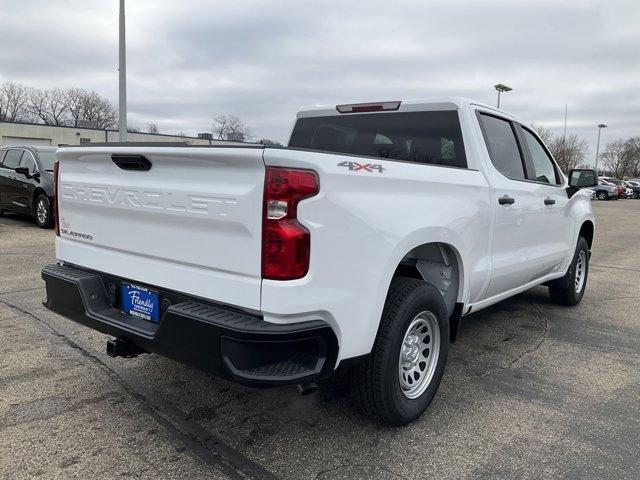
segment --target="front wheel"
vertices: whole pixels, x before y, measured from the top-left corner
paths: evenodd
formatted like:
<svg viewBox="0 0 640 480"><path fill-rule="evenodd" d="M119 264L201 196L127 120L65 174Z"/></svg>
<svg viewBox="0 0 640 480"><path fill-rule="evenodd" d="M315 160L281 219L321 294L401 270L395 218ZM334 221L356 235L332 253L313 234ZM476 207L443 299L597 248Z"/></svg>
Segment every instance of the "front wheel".
<svg viewBox="0 0 640 480"><path fill-rule="evenodd" d="M587 242L583 237L579 237L572 262L566 274L563 278L554 281L549 284L549 292L552 300L561 305L573 306L578 304L582 299L586 288L588 272L589 252L589 247Z"/></svg>
<svg viewBox="0 0 640 480"><path fill-rule="evenodd" d="M446 306L438 289L432 285L417 279L398 277L393 279L387 297L374 347L369 358L351 372L352 389L356 402L367 415L385 424L396 426L407 424L420 416L433 400L443 375L447 359L449 342L449 326Z"/></svg>
<svg viewBox="0 0 640 480"><path fill-rule="evenodd" d="M50 228L52 224L52 210L50 202L48 197L44 194L40 194L35 201L35 207L36 221L37 225L41 228Z"/></svg>
<svg viewBox="0 0 640 480"><path fill-rule="evenodd" d="M607 192L603 191L599 191L598 193L597 191L596 197L600 200L606 200L608 199L608 195Z"/></svg>

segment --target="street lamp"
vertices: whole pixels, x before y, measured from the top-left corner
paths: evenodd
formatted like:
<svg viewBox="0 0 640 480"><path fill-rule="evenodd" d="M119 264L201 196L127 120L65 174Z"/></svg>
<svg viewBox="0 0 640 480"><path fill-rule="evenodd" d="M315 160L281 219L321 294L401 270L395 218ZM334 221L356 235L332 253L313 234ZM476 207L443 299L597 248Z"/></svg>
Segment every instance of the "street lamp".
<svg viewBox="0 0 640 480"><path fill-rule="evenodd" d="M119 142L127 142L127 124L126 101L126 56L125 33L125 0L120 0L119 21Z"/></svg>
<svg viewBox="0 0 640 480"><path fill-rule="evenodd" d="M607 125L606 125L602 123L598 125L598 131L597 144L596 155L595 166L596 174L598 171L598 163L599 149L600 141L601 131L603 128L607 128Z"/></svg>
<svg viewBox="0 0 640 480"><path fill-rule="evenodd" d="M503 84L498 84L493 87L498 91L497 108L500 108L500 96L502 92L508 92L512 90L512 88L507 86Z"/></svg>

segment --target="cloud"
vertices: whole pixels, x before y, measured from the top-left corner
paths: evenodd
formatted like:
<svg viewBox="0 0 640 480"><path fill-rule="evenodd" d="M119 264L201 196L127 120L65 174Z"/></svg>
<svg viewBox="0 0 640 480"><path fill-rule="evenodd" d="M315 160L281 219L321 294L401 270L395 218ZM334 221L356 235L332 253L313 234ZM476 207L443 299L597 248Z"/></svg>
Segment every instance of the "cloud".
<svg viewBox="0 0 640 480"><path fill-rule="evenodd" d="M258 136L286 140L296 111L303 105L427 97L437 95L464 95L489 103L495 103L494 83L503 82L515 89L503 97L503 106L523 119L561 131L565 104L569 104L568 128L595 144L595 124L608 122L607 138L640 134L640 98L637 87L640 82L637 48L640 43L640 7L636 1L446 1L216 1L128 0L127 12L129 124L144 126L149 120L157 123L164 132L208 130L212 118L221 113L234 113L245 119ZM117 2L78 0L56 2L3 0L0 41L0 80L9 79L36 86L93 88L117 103Z"/></svg>

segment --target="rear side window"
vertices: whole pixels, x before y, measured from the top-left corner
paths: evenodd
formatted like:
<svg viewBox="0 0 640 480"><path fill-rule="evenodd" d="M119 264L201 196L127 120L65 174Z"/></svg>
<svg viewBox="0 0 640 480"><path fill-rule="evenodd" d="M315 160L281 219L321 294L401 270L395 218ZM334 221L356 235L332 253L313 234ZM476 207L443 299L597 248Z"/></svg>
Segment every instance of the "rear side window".
<svg viewBox="0 0 640 480"><path fill-rule="evenodd" d="M489 153L492 162L496 169L509 178L519 180L525 180L525 173L522 158L511 123L502 119L488 115L480 114L479 117L483 134Z"/></svg>
<svg viewBox="0 0 640 480"><path fill-rule="evenodd" d="M302 118L297 121L289 143L291 147L380 158L446 166L467 168L467 164L461 130L457 111L433 111L431 112L405 112L362 114L346 114L333 116Z"/></svg>
<svg viewBox="0 0 640 480"><path fill-rule="evenodd" d="M530 180L552 184L559 184L557 172L550 157L538 139L530 132L526 129L523 128L522 130L525 141L530 152L533 171Z"/></svg>
<svg viewBox="0 0 640 480"><path fill-rule="evenodd" d="M3 166L7 168L14 169L19 166L21 156L23 151L15 149L9 149L6 154L3 162Z"/></svg>

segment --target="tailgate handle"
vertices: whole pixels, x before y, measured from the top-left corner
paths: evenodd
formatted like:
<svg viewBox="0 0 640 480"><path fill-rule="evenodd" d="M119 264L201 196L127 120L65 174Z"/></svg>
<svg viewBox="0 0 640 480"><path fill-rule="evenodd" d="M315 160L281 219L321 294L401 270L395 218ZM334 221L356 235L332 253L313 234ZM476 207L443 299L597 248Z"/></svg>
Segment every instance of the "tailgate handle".
<svg viewBox="0 0 640 480"><path fill-rule="evenodd" d="M117 154L112 154L111 157L113 162L120 168L124 170L147 171L151 169L152 165L150 161L145 157L141 155Z"/></svg>

